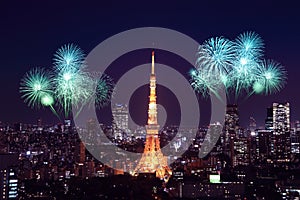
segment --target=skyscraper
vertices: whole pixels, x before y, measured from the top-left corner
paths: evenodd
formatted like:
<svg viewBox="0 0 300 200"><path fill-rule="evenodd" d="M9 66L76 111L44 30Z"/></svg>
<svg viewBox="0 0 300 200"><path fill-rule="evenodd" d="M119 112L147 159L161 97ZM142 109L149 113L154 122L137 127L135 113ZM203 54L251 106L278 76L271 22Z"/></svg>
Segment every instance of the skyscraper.
<svg viewBox="0 0 300 200"><path fill-rule="evenodd" d="M267 107L267 116L265 122L265 129L268 130L273 130L273 107L269 107L268 109Z"/></svg>
<svg viewBox="0 0 300 200"><path fill-rule="evenodd" d="M233 162L233 166L243 165L246 166L250 164L250 142L247 137L239 137L238 139L234 139L234 153Z"/></svg>
<svg viewBox="0 0 300 200"><path fill-rule="evenodd" d="M77 146L75 148L76 163L76 167L75 172L76 170L76 175L80 177L85 177L86 175L86 169L85 162L86 160L85 147L82 141L78 140L77 142Z"/></svg>
<svg viewBox="0 0 300 200"><path fill-rule="evenodd" d="M231 134L236 134L239 128L239 119L238 108L236 104L232 104L234 105L227 105L226 112L225 121L225 125L226 131L227 131Z"/></svg>
<svg viewBox="0 0 300 200"><path fill-rule="evenodd" d="M291 131L291 153L295 155L296 154L300 154L300 121L296 121L294 127L293 126L293 131Z"/></svg>
<svg viewBox="0 0 300 200"><path fill-rule="evenodd" d="M115 139L122 139L123 137L123 133L129 132L128 131L128 106L125 104L115 104L112 109L113 120L114 126L114 131Z"/></svg>
<svg viewBox="0 0 300 200"><path fill-rule="evenodd" d="M18 181L16 173L16 167L18 164L18 154L6 154L0 153L0 200L9 199L17 199L18 195Z"/></svg>
<svg viewBox="0 0 300 200"><path fill-rule="evenodd" d="M272 109L273 117L273 128L272 126L273 132L271 138L271 145L270 149L273 162L275 167L282 167L286 166L286 164L290 162L290 111L290 107L289 103L273 103Z"/></svg>
<svg viewBox="0 0 300 200"><path fill-rule="evenodd" d="M239 120L238 109L237 105L233 104L235 105L227 105L225 119L225 128L221 137L221 142L223 145L223 152L230 157L231 161L231 165L234 165L234 141L236 138L238 134L239 128Z"/></svg>
<svg viewBox="0 0 300 200"><path fill-rule="evenodd" d="M249 123L249 127L250 133L251 133L255 132L256 128L256 120L252 117L250 117Z"/></svg>
<svg viewBox="0 0 300 200"><path fill-rule="evenodd" d="M160 147L160 141L158 136L159 126L157 120L156 87L156 79L154 67L154 50L152 53L152 65L150 79L150 91L148 111L148 121L146 127L146 133L147 131L146 140L143 155L136 168L134 174L143 173L156 173L156 177L162 178L169 177L172 173L168 166L167 159L162 153Z"/></svg>
<svg viewBox="0 0 300 200"><path fill-rule="evenodd" d="M277 135L284 134L282 133L290 132L290 108L289 103L273 103L273 124L274 134Z"/></svg>
<svg viewBox="0 0 300 200"><path fill-rule="evenodd" d="M272 133L272 131L270 130L259 130L257 131L256 142L256 158L261 161L264 161L269 157L270 153L270 149L271 143L270 145L270 140Z"/></svg>

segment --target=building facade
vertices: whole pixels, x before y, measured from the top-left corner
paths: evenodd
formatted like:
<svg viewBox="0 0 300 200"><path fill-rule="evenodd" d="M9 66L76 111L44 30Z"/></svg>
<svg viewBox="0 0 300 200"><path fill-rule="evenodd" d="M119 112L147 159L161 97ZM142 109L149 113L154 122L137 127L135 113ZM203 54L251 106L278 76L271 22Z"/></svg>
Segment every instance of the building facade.
<svg viewBox="0 0 300 200"><path fill-rule="evenodd" d="M16 167L18 163L18 155L16 154L11 154L3 153L5 154L0 154L0 200L13 199L17 199L18 195L18 181L16 171Z"/></svg>
<svg viewBox="0 0 300 200"><path fill-rule="evenodd" d="M114 133L115 139L122 139L124 133L128 132L128 114L129 114L128 110L128 106L125 104L115 104L112 109L113 121Z"/></svg>
<svg viewBox="0 0 300 200"><path fill-rule="evenodd" d="M290 161L290 155L291 150L290 145L291 144L290 139L290 107L289 103L273 103L272 109L273 119L273 126L272 128L273 130L270 143L271 144L270 149L271 159L274 165L274 167L286 167L287 165Z"/></svg>

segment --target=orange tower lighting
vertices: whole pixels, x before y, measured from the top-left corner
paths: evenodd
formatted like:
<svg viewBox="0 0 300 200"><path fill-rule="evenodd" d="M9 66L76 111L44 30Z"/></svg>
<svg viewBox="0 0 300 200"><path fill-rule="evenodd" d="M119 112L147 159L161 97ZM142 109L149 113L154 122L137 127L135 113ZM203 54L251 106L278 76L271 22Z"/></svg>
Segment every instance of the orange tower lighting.
<svg viewBox="0 0 300 200"><path fill-rule="evenodd" d="M154 62L154 51L152 51L152 62L150 80L150 91L148 111L148 121L146 126L146 130L147 134L146 137L146 141L144 151L142 157L137 166L133 174L137 175L139 173L156 173L156 177L163 179L163 178L167 179L173 173L168 166L167 159L162 153L160 147L160 143L158 135L159 130L159 126L157 120L156 86L156 80Z"/></svg>

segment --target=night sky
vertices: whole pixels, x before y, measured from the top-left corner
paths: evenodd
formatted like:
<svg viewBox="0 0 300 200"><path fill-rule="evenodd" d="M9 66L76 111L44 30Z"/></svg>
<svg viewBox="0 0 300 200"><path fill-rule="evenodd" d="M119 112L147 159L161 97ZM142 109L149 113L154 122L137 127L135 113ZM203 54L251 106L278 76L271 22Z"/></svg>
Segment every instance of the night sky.
<svg viewBox="0 0 300 200"><path fill-rule="evenodd" d="M74 43L78 45L88 54L94 47L107 38L122 31L134 28L151 26L169 28L184 33L201 43L206 39L216 36L222 36L232 39L244 31L254 31L261 36L265 44L265 58L273 59L281 63L288 70L288 83L282 91L274 95L264 96L253 96L239 104L241 124L245 126L248 125L249 117L253 116L261 126L266 115L266 109L273 102L290 102L292 121L300 119L300 96L299 92L300 80L299 52L300 40L300 8L295 1L280 1L276 2L268 1L152 1L140 1L144 3L135 3L131 1L94 1L98 3L83 1L79 3L72 1L27 1L0 1L0 48L1 64L0 83L1 87L0 116L0 121L12 123L16 122L35 123L37 119L41 117L45 123L56 123L57 119L48 109L34 110L30 108L21 100L19 92L19 82L23 75L33 67L43 67L50 68L52 64L53 53L63 44ZM169 66L178 67L174 62L168 61ZM142 62L150 62L150 58Z"/></svg>

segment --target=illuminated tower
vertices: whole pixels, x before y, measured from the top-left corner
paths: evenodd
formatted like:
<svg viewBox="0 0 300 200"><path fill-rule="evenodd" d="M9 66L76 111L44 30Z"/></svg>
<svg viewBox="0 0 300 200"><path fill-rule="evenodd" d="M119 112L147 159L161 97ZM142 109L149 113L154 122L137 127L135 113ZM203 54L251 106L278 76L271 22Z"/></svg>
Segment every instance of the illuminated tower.
<svg viewBox="0 0 300 200"><path fill-rule="evenodd" d="M148 121L146 126L146 130L147 134L146 137L146 141L144 151L141 159L134 172L134 174L143 173L156 173L156 177L162 178L170 176L172 172L168 166L167 162L167 158L162 153L160 147L160 143L158 135L159 130L159 126L157 122L157 115L156 92L156 79L154 67L154 50L152 53L152 63L150 79L150 94L149 98L148 117Z"/></svg>

